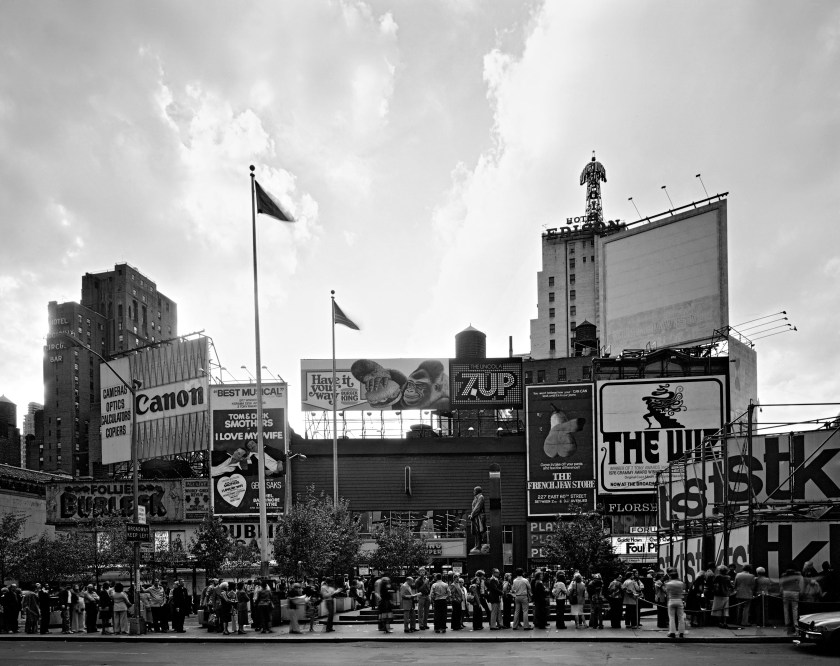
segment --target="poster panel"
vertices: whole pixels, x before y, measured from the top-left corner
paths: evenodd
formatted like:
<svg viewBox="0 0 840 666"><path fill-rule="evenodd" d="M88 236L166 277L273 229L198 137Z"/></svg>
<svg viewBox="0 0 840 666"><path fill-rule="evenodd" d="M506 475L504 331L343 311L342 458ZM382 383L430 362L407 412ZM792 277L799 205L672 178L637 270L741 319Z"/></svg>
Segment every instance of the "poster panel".
<svg viewBox="0 0 840 666"><path fill-rule="evenodd" d="M573 513L577 511L592 511L595 507L595 454L593 442L593 384L564 384L551 386L539 385L526 387L526 427L528 515L541 516Z"/></svg>
<svg viewBox="0 0 840 666"><path fill-rule="evenodd" d="M504 408L519 409L523 406L522 358L450 359L449 366L451 406L455 408L479 409L483 408L498 409Z"/></svg>
<svg viewBox="0 0 840 666"><path fill-rule="evenodd" d="M255 384L211 385L212 438L211 459L211 479L214 515L259 515L259 489L257 447L257 390ZM263 430L265 473L266 509L269 514L282 513L284 505L287 391L285 383L262 384Z"/></svg>
<svg viewBox="0 0 840 666"><path fill-rule="evenodd" d="M131 393L120 378L130 381L129 361L127 357L100 364L100 432L102 451L102 464L131 460L131 424L133 403Z"/></svg>
<svg viewBox="0 0 840 666"><path fill-rule="evenodd" d="M654 488L657 473L665 469L668 462L681 458L687 452L700 445L704 437L716 434L725 423L725 378L719 376L603 381L597 382L598 400L597 440L599 475L599 493L651 492Z"/></svg>
<svg viewBox="0 0 840 666"><path fill-rule="evenodd" d="M679 521L709 518L717 507L720 512L724 504L735 510L747 506L750 500L759 505L802 503L832 504L840 501L840 431L832 428L780 435L753 436L751 456L745 435L726 439L726 461L724 465L722 454L713 460L697 461L688 465L684 474L687 478L670 480L664 474L658 489L660 522L660 527L669 528L673 520Z"/></svg>
<svg viewBox="0 0 840 666"><path fill-rule="evenodd" d="M336 359L336 409L341 410L367 411L378 410L436 410L445 412L450 410L449 359ZM333 359L303 359L301 363L302 411L329 411L333 409L332 399Z"/></svg>
<svg viewBox="0 0 840 666"><path fill-rule="evenodd" d="M184 495L184 520L190 522L199 522L203 520L211 508L210 491L210 485L209 480L205 478L199 479L183 479Z"/></svg>
<svg viewBox="0 0 840 666"><path fill-rule="evenodd" d="M76 525L80 522L101 516L132 519L134 514L133 482L90 481L70 481L46 484L47 523L54 525ZM184 500L182 480L140 480L139 485L138 503L146 510L147 523L179 522L184 520Z"/></svg>

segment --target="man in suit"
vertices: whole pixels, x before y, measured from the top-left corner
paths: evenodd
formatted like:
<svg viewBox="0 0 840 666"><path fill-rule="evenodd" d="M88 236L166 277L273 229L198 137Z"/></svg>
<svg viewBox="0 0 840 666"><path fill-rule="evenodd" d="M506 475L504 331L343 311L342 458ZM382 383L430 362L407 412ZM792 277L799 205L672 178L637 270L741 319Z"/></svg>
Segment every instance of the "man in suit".
<svg viewBox="0 0 840 666"><path fill-rule="evenodd" d="M416 606L416 601L420 594L414 590L414 579L409 576L400 587L401 607L403 611L404 625L404 629L405 633L412 633L417 631L416 624L417 615Z"/></svg>

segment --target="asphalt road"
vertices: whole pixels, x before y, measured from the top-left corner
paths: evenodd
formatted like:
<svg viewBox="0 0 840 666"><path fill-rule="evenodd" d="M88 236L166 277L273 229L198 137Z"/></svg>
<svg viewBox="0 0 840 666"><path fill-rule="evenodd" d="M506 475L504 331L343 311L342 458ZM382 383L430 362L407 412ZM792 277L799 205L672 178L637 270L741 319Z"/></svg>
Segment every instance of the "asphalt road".
<svg viewBox="0 0 840 666"><path fill-rule="evenodd" d="M199 644L183 645L147 642L118 644L110 643L4 642L0 643L0 663L4 666L28 665L63 666L145 665L210 666L216 664L258 666L262 664L329 665L360 664L371 666L382 664L432 664L436 666L474 664L508 666L525 663L530 665L553 664L590 666L627 664L645 666L689 666L715 664L760 664L764 666L789 663L804 664L837 664L836 656L819 652L812 648L783 644L670 644L614 643L507 643L493 644L462 641L436 644L359 642L322 644L295 644L286 642L274 644Z"/></svg>

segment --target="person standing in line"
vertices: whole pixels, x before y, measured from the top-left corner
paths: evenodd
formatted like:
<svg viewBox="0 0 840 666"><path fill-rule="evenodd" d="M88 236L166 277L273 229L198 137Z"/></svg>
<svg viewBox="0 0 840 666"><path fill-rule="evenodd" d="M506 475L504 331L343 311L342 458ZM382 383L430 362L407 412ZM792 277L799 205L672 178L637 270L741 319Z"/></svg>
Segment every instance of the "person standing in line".
<svg viewBox="0 0 840 666"><path fill-rule="evenodd" d="M465 597L462 581L458 575L450 574L451 579L449 584L450 594L450 601L452 606L451 623L451 627L453 631L459 631L463 629L463 608Z"/></svg>
<svg viewBox="0 0 840 666"><path fill-rule="evenodd" d="M62 629L62 634L68 634L73 633L71 626L71 616L74 604L74 594L71 585L67 584L59 593L59 605L61 613Z"/></svg>
<svg viewBox="0 0 840 666"><path fill-rule="evenodd" d="M589 595L591 608L589 624L590 628L604 629L603 620L603 582L599 573L595 573L592 578L587 587L587 591Z"/></svg>
<svg viewBox="0 0 840 666"><path fill-rule="evenodd" d="M532 594L530 585L527 579L524 578L522 569L518 568L514 579L511 586L512 593L514 597L514 606L513 629L518 630L521 623L523 630L532 630L530 623L528 613Z"/></svg>
<svg viewBox="0 0 840 666"><path fill-rule="evenodd" d="M641 596L641 587L638 578L638 574L636 570L631 570L628 575L622 586L624 610L625 610L625 628L635 629L640 626L638 607L638 601Z"/></svg>
<svg viewBox="0 0 840 666"><path fill-rule="evenodd" d="M271 590L266 580L258 582L255 594L255 602L256 630L260 633L273 633L271 626L271 613L273 605Z"/></svg>
<svg viewBox="0 0 840 666"><path fill-rule="evenodd" d="M483 612L479 600L481 587L479 577L476 575L472 580L469 589L467 600L472 609L472 630L475 631L483 630Z"/></svg>
<svg viewBox="0 0 840 666"><path fill-rule="evenodd" d="M726 565L719 565L713 580L713 584L714 594L712 606L712 616L718 618L718 626L724 629L728 629L727 619L729 612L729 598L733 591L733 584Z"/></svg>
<svg viewBox="0 0 840 666"><path fill-rule="evenodd" d="M124 591L122 583L117 582L114 587L112 595L114 622L114 635L123 635L128 634L128 612L131 608L132 604L128 596Z"/></svg>
<svg viewBox="0 0 840 666"><path fill-rule="evenodd" d="M446 623L449 595L449 587L442 579L442 573L435 573L435 581L431 587L430 596L433 605L434 613L434 621L435 633L446 633Z"/></svg>
<svg viewBox="0 0 840 666"><path fill-rule="evenodd" d="M757 625L763 627L767 626L767 607L768 599L773 587L773 582L766 574L766 569L763 567L756 567L756 578L754 584L756 615L758 619Z"/></svg>
<svg viewBox="0 0 840 666"><path fill-rule="evenodd" d="M548 596L545 584L543 580L543 572L537 571L534 576L533 581L532 588L534 603L534 626L538 629L548 629Z"/></svg>
<svg viewBox="0 0 840 666"><path fill-rule="evenodd" d="M85 630L85 601L77 583L72 586L71 609L71 629L72 633L83 633Z"/></svg>
<svg viewBox="0 0 840 666"><path fill-rule="evenodd" d="M51 598L48 584L41 585L36 583L36 590L40 612L40 634L50 634L49 630L51 610Z"/></svg>
<svg viewBox="0 0 840 666"><path fill-rule="evenodd" d="M430 594L431 584L426 574L426 568L420 568L418 577L415 583L419 594L417 599L418 609L418 618L420 630L428 630L428 616L430 601L429 596Z"/></svg>
<svg viewBox="0 0 840 666"><path fill-rule="evenodd" d="M102 630L101 631L103 635L109 635L113 633L111 629L113 613L112 609L113 601L111 597L110 586L109 582L103 582L99 595L98 607L99 617L101 622Z"/></svg>
<svg viewBox="0 0 840 666"><path fill-rule="evenodd" d="M185 617L190 614L190 601L188 592L185 586L184 581L179 579L175 583L174 587L171 594L172 618L173 631L177 633L185 633L184 626Z"/></svg>
<svg viewBox="0 0 840 666"><path fill-rule="evenodd" d="M675 569L668 572L669 580L665 581L664 588L667 599L668 615L669 619L668 634L669 638L675 638L678 632L679 638L684 638L685 630L685 622L684 603L685 585L678 577L678 573Z"/></svg>
<svg viewBox="0 0 840 666"><path fill-rule="evenodd" d="M560 630L566 629L565 618L565 608L568 595L568 591L565 582L565 573L562 571L558 571L552 590L552 596L555 600L556 628Z"/></svg>
<svg viewBox="0 0 840 666"><path fill-rule="evenodd" d="M391 598L392 589L390 580L387 576L383 576L379 582L379 600L378 604L379 622L382 629L385 633L392 633L391 627L391 623L393 619L393 604Z"/></svg>
<svg viewBox="0 0 840 666"><path fill-rule="evenodd" d="M97 621L99 597L95 590L93 584L88 584L85 590L81 593L84 601L86 623L86 633L97 633Z"/></svg>
<svg viewBox="0 0 840 666"><path fill-rule="evenodd" d="M401 606L403 612L404 628L404 633L413 633L417 631L416 624L417 615L416 606L416 600L419 595L413 588L414 580L411 576L407 576L400 588Z"/></svg>
<svg viewBox="0 0 840 666"><path fill-rule="evenodd" d="M791 567L785 570L780 580L785 624L788 634L795 634L798 621L799 613L798 614L799 601L804 585L804 580L801 574Z"/></svg>
<svg viewBox="0 0 840 666"><path fill-rule="evenodd" d="M610 583L607 589L607 598L610 609L610 628L617 629L621 628L621 622L624 592L623 591L623 581L620 571Z"/></svg>
<svg viewBox="0 0 840 666"><path fill-rule="evenodd" d="M245 625L249 624L249 595L245 588L245 582L241 581L237 583L236 595L236 599L237 629L237 634L242 635L246 633L244 629Z"/></svg>
<svg viewBox="0 0 840 666"><path fill-rule="evenodd" d="M575 623L576 629L585 627L585 621L583 611L585 601L586 587L579 572L575 572L573 578L569 594L571 608L570 612Z"/></svg>
<svg viewBox="0 0 840 666"><path fill-rule="evenodd" d="M737 607L737 611L738 624L744 627L751 626L751 606L755 591L755 585L756 577L750 564L746 563L742 567L742 571L736 574L735 579L735 596Z"/></svg>
<svg viewBox="0 0 840 666"><path fill-rule="evenodd" d="M654 586L653 599L656 608L657 624L657 628L662 629L668 628L669 624L668 613L667 594L664 588L665 583L667 582L668 578L664 572L660 571L655 574L653 586Z"/></svg>
<svg viewBox="0 0 840 666"><path fill-rule="evenodd" d="M686 598L686 610L689 617L689 623L691 627L700 627L705 626L704 604L705 580L705 572L699 571L690 586Z"/></svg>
<svg viewBox="0 0 840 666"><path fill-rule="evenodd" d="M151 613L152 619L152 631L159 633L164 633L163 620L163 616L165 597L164 589L158 580L153 580L151 586L146 588L147 598L147 603Z"/></svg>
<svg viewBox="0 0 840 666"><path fill-rule="evenodd" d="M331 577L326 577L322 585L320 591L321 600L325 602L327 614L327 620L325 632L334 632L335 602L334 598L337 591L334 585L334 579Z"/></svg>
<svg viewBox="0 0 840 666"><path fill-rule="evenodd" d="M511 627L512 622L514 599L511 591L512 583L512 577L510 573L505 573L502 585L502 596L503 618L503 627L507 629Z"/></svg>
<svg viewBox="0 0 840 666"><path fill-rule="evenodd" d="M491 630L499 630L503 628L501 615L502 601L502 584L500 578L500 573L498 569L492 569L491 576L486 582L487 598L490 604L490 617L489 624Z"/></svg>
<svg viewBox="0 0 840 666"><path fill-rule="evenodd" d="M24 590L22 596L22 609L25 614L25 619L24 630L26 634L37 634L40 617L40 611L37 593L31 590Z"/></svg>

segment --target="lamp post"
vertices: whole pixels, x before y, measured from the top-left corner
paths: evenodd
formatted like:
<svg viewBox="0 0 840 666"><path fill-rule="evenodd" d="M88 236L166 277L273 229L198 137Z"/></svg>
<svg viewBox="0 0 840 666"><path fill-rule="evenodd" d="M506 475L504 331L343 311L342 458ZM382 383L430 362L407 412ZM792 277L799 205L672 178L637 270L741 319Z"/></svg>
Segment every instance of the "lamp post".
<svg viewBox="0 0 840 666"><path fill-rule="evenodd" d="M84 345L77 339L65 333L60 333L59 336L68 340L73 344L86 350L94 355L109 368L112 373L125 387L131 395L131 419L130 444L132 467L133 495L133 523L139 523L139 479L138 458L136 440L136 391L142 386L142 382L135 380L128 381L119 374L106 358L91 348ZM134 601L135 617L139 619L140 605L139 601L140 569L140 543L136 540L133 545L133 559L135 596Z"/></svg>

